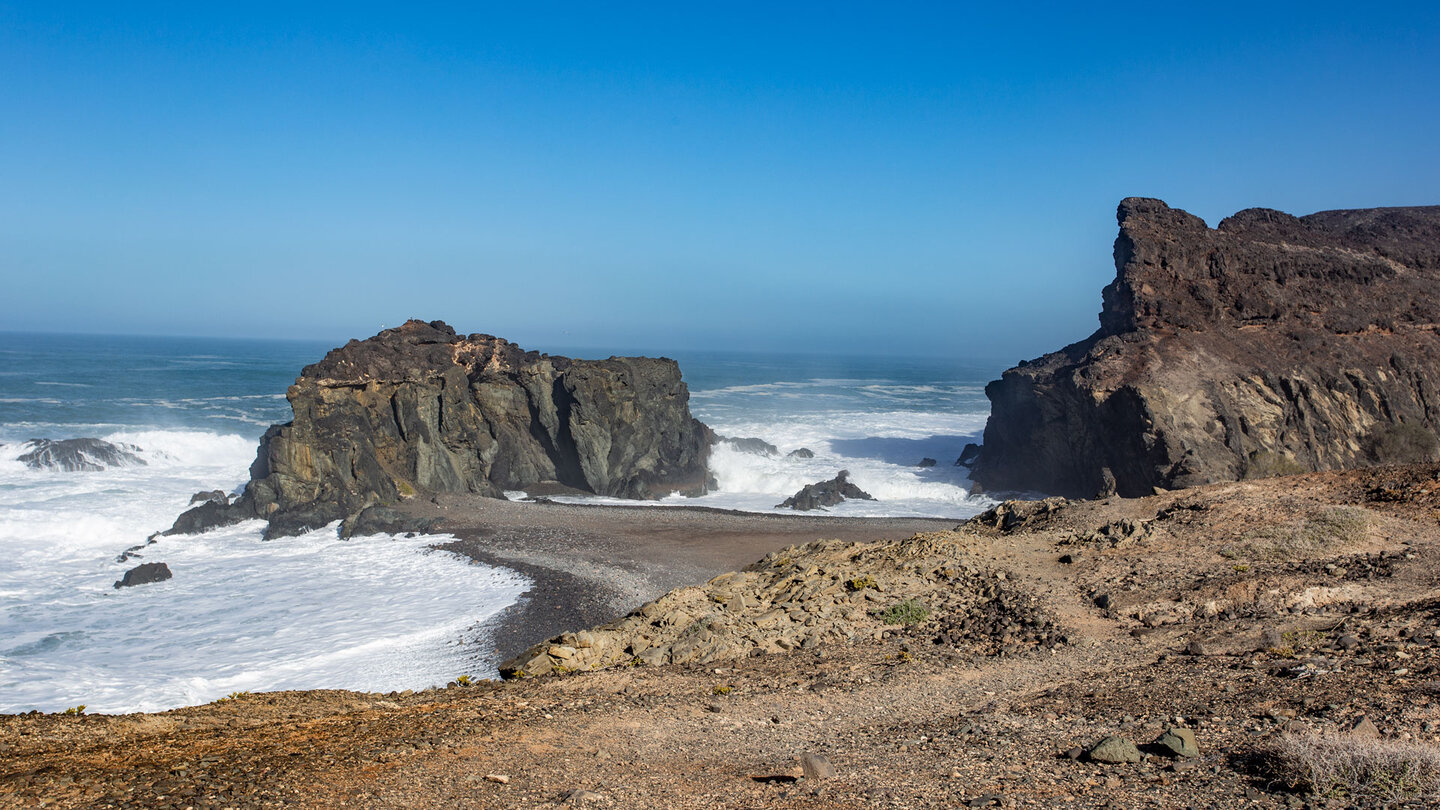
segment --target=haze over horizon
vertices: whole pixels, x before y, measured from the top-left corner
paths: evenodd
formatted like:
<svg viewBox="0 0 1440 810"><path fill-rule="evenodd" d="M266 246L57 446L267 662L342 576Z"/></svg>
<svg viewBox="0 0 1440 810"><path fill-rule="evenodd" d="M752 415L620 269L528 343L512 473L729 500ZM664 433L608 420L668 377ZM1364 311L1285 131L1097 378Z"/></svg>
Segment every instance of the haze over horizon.
<svg viewBox="0 0 1440 810"><path fill-rule="evenodd" d="M1123 196L1155 196L1215 223L1239 209L1263 205L1301 215L1330 208L1439 204L1440 8L1415 4L1376 9L1344 4L1208 7L1203 15L1124 4L1083 12L912 4L727 5L723 11L657 6L625 13L577 3L498 9L249 6L234 10L199 6L0 3L0 260L8 303L0 330L296 338L343 341L416 316L501 336L525 346L823 351L1025 358L1082 338L1095 328L1101 287L1113 278L1114 207Z"/></svg>

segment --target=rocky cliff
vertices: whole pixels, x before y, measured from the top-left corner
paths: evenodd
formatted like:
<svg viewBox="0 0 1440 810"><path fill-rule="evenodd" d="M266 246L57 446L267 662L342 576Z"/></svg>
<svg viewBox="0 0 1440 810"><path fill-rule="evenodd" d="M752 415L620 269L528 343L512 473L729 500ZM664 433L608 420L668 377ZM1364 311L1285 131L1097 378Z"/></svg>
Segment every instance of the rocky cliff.
<svg viewBox="0 0 1440 810"><path fill-rule="evenodd" d="M363 341L351 341L305 369L287 394L295 419L266 431L245 492L234 504L206 503L182 515L174 530L191 531L250 517L268 518L271 534L292 534L424 493L466 492L503 497L503 492L548 483L590 493L629 498L653 498L675 491L704 491L711 431L689 415L687 388L673 359L617 358L587 361L523 351L516 345L488 335L459 336L445 323L413 320Z"/></svg>
<svg viewBox="0 0 1440 810"><path fill-rule="evenodd" d="M1128 198L1118 208L1120 231L1113 250L1118 277L1104 289L1099 330L1085 340L1008 370L985 390L993 406L975 479L989 489L1028 490L1083 497L1112 492L1130 496L1211 482L1294 472L1424 460L1435 455L1440 405L1440 206L1330 211L1299 217L1268 209L1243 210L1211 229L1201 219L1155 199Z"/></svg>

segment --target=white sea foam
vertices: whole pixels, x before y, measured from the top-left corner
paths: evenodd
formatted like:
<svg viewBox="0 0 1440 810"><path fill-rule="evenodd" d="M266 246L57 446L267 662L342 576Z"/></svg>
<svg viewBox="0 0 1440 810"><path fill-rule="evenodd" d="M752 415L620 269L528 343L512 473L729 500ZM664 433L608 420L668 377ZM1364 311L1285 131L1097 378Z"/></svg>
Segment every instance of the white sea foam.
<svg viewBox="0 0 1440 810"><path fill-rule="evenodd" d="M339 541L333 528L269 542L261 541L262 522L254 521L199 535L162 538L142 551L144 558L119 564L114 556L171 523L197 489L238 489L256 452L253 438L196 431L133 430L99 435L106 440L138 445L148 465L84 473L29 469L0 452L0 546L6 553L0 568L0 711L57 710L83 703L93 712L152 710L202 702L243 690L329 687L384 691L440 684L458 674L491 675L496 661L476 643L476 625L514 602L529 585L522 576L428 548L447 536L404 538L385 535ZM162 583L117 590L111 586L128 568L145 561L165 561L175 577Z"/></svg>
<svg viewBox="0 0 1440 810"><path fill-rule="evenodd" d="M849 470L850 480L877 500L850 500L826 510L829 514L858 517L905 516L967 518L993 505L992 499L971 494L967 469L953 465L967 442L978 442L987 415L982 412L951 413L893 409L869 411L771 411L759 416L742 399L772 395L788 386L802 393L807 405L815 406L814 387L848 384L843 379L728 387L722 393L732 401L715 403L710 391L698 394L700 417L725 437L758 437L779 447L776 457L746 453L722 442L713 448L709 468L718 488L699 498L673 496L658 503L668 506L697 506L767 512L808 484L834 477L841 470ZM924 395L934 386L881 386L885 398ZM558 497L561 501L635 504L631 500ZM808 459L789 456L790 452L804 447L816 455ZM922 458L936 459L934 467L918 466ZM836 393L836 397L854 399L854 394Z"/></svg>

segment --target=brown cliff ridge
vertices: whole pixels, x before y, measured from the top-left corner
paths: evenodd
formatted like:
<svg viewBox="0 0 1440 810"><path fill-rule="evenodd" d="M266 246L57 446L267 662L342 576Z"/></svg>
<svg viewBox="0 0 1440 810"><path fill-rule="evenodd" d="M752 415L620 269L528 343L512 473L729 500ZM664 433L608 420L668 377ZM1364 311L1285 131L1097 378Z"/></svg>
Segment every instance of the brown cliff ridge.
<svg viewBox="0 0 1440 810"><path fill-rule="evenodd" d="M711 433L689 414L688 389L674 360L635 357L588 361L530 352L490 335L461 336L445 323L413 320L363 341L351 341L305 369L287 393L295 418L264 433L245 493L233 503L207 502L181 515L171 533L191 532L252 517L267 518L271 535L293 534L341 519L377 530L400 516L387 508L416 495L446 492L504 497L504 491L546 484L595 494L644 499L680 491L704 491Z"/></svg>
<svg viewBox="0 0 1440 810"><path fill-rule="evenodd" d="M1268 209L1243 210L1210 229L1201 219L1155 199L1127 198L1118 207L1119 232L1114 251L1118 277L1104 289L1100 329L1084 340L1011 369L986 387L993 408L973 478L989 490L1028 490L1068 496L1147 495L1155 490L1281 474L1430 460L1436 457L1440 396L1440 206L1329 211L1298 217Z"/></svg>

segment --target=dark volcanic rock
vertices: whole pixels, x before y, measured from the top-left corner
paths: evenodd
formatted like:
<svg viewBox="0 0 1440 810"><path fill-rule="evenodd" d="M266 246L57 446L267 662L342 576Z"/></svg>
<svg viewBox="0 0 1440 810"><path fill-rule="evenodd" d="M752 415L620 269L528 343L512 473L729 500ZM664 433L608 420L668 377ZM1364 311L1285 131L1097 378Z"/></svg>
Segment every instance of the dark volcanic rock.
<svg viewBox="0 0 1440 810"><path fill-rule="evenodd" d="M936 466L937 462L935 458L923 457L916 466L923 468L927 468Z"/></svg>
<svg viewBox="0 0 1440 810"><path fill-rule="evenodd" d="M227 494L222 490L201 491L192 496L190 500L190 505L215 502L224 505L228 505L229 499Z"/></svg>
<svg viewBox="0 0 1440 810"><path fill-rule="evenodd" d="M111 467L144 466L147 462L136 454L141 448L128 444L114 444L97 438L78 438L61 440L33 439L23 443L22 447L28 450L17 458L32 469L55 469L67 471L98 471Z"/></svg>
<svg viewBox="0 0 1440 810"><path fill-rule="evenodd" d="M421 519L413 518L392 508L380 506L372 506L363 510L356 515L346 519L341 528L341 537L346 538L357 535L424 533L432 529L437 521L432 519Z"/></svg>
<svg viewBox="0 0 1440 810"><path fill-rule="evenodd" d="M973 467L980 457L981 449L979 445L972 443L967 443L963 449L961 454L955 462L955 466Z"/></svg>
<svg viewBox="0 0 1440 810"><path fill-rule="evenodd" d="M729 445L742 452L758 455L774 456L779 454L778 447L759 438L737 438L717 436L715 440Z"/></svg>
<svg viewBox="0 0 1440 810"><path fill-rule="evenodd" d="M776 507L806 511L835 505L847 499L875 500L870 495L848 481L848 470L841 470L834 479L807 485L794 495Z"/></svg>
<svg viewBox="0 0 1440 810"><path fill-rule="evenodd" d="M1129 198L1119 206L1120 233L1115 244L1116 279L1104 289L1100 330L1085 340L1012 369L985 389L993 408L984 436L984 455L972 476L989 490L1033 490L1087 498L1111 488L1124 497L1224 480L1413 460L1435 455L1440 403L1440 206L1320 212L1302 218L1261 208L1242 211L1209 230L1202 220L1157 200Z"/></svg>
<svg viewBox="0 0 1440 810"><path fill-rule="evenodd" d="M489 335L458 336L446 323L412 321L363 341L351 341L305 369L287 394L295 419L266 431L243 496L217 513L195 514L218 506L210 502L182 515L176 526L205 527L257 516L271 521L267 536L297 533L356 515L370 506L393 506L402 499L427 493L465 492L503 498L503 491L551 481L585 492L627 498L654 498L676 491L703 491L712 433L689 414L687 388L673 359L617 358L589 362L531 352Z"/></svg>
<svg viewBox="0 0 1440 810"><path fill-rule="evenodd" d="M127 571L121 580L115 582L113 588L128 587L164 581L172 578L172 573L166 564L162 562L153 562L151 563L144 563Z"/></svg>
<svg viewBox="0 0 1440 810"><path fill-rule="evenodd" d="M808 448L802 447L788 453L787 457L792 458L809 459L814 458L815 455L813 451Z"/></svg>

